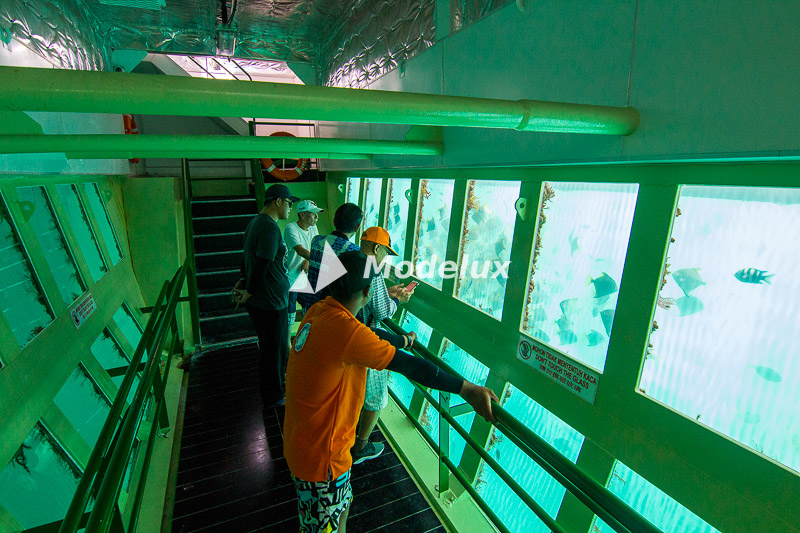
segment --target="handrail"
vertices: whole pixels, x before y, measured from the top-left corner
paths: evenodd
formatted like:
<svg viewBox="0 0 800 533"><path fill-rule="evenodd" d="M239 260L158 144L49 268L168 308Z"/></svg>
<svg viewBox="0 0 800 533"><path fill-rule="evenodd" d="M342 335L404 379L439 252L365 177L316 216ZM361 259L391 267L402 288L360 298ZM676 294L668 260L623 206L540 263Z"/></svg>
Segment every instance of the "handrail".
<svg viewBox="0 0 800 533"><path fill-rule="evenodd" d="M492 423L523 451L591 510L616 531L623 533L631 532L640 533L662 533L659 529L631 508L615 495L584 472L498 404L493 402L492 407L497 423ZM556 529L536 511L542 508L537 504L531 505L529 495L505 471L433 397L422 387L412 382L414 386L422 395L480 456L486 463L490 465L514 492L554 531L561 531L561 525ZM415 344L413 351L443 369L463 379L462 376L424 346ZM400 334L407 333L393 321L387 319L382 322L394 332ZM521 496L520 489L527 497ZM447 468L454 470L449 463ZM405 411L407 416L411 414Z"/></svg>
<svg viewBox="0 0 800 533"><path fill-rule="evenodd" d="M90 533L108 531L114 524L121 525L121 514L116 505L124 477L129 455L146 399L155 389L155 407L153 423L144 453L141 478L132 502L129 524L135 524L137 519L156 430L160 426L163 431L168 423L164 411L163 384L167 376L167 370L162 379L160 372L163 352L169 338L169 348L166 354L166 369L170 366L173 353L180 344L178 326L175 314L181 290L185 281L189 263L187 259L169 282L165 282L151 313L140 341L102 429L66 515L59 528L59 533L75 533L80 527L90 496L95 495L95 502L86 522L86 531ZM147 361L133 400L120 422L120 416L127 403L128 392L139 371L139 362L146 351Z"/></svg>

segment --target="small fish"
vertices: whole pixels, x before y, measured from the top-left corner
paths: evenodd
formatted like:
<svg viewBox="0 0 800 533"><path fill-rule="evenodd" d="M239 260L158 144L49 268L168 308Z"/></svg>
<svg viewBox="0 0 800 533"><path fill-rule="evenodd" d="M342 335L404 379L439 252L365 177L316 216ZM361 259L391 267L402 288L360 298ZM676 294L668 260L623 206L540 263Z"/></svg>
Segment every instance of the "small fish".
<svg viewBox="0 0 800 533"><path fill-rule="evenodd" d="M428 221L426 229L426 232L431 232L435 230L436 226L435 222L432 218L428 220Z"/></svg>
<svg viewBox="0 0 800 533"><path fill-rule="evenodd" d="M397 203L393 205L393 213L395 216L399 216L400 208L400 207L399 203Z"/></svg>
<svg viewBox="0 0 800 533"><path fill-rule="evenodd" d="M560 302L560 307L564 316L570 318L575 316L581 309L580 303L578 298L569 298L571 299L566 299Z"/></svg>
<svg viewBox="0 0 800 533"><path fill-rule="evenodd" d="M753 268L743 268L736 272L734 275L736 279L744 283L759 284L763 281L764 283L771 284L770 278L774 276L774 274L765 275L767 271L764 271Z"/></svg>
<svg viewBox="0 0 800 533"><path fill-rule="evenodd" d="M563 453L569 451L571 446L572 440L563 437L557 439L553 442L553 446L559 451Z"/></svg>
<svg viewBox="0 0 800 533"><path fill-rule="evenodd" d="M401 218L399 214L395 214L394 219L395 226L401 222Z"/></svg>
<svg viewBox="0 0 800 533"><path fill-rule="evenodd" d="M602 305L606 303L610 298L610 294L605 296L599 297L595 297L595 303L598 305Z"/></svg>
<svg viewBox="0 0 800 533"><path fill-rule="evenodd" d="M590 277L588 283L594 284L594 297L599 298L604 297L614 293L618 290L617 284L614 279L610 277L607 273L603 272L601 276L593 279Z"/></svg>
<svg viewBox="0 0 800 533"><path fill-rule="evenodd" d="M559 344L563 345L567 345L575 343L578 339L574 332L568 329L568 330L559 331Z"/></svg>
<svg viewBox="0 0 800 533"><path fill-rule="evenodd" d="M499 284L504 288L505 288L507 283L507 279L503 276L497 276L493 278L498 281Z"/></svg>
<svg viewBox="0 0 800 533"><path fill-rule="evenodd" d="M600 316L605 328L606 334L610 337L614 319L615 311L614 309L607 309L600 312Z"/></svg>
<svg viewBox="0 0 800 533"><path fill-rule="evenodd" d="M598 345L603 342L605 338L603 335L595 330L591 330L586 336L587 344L590 346L594 346Z"/></svg>
<svg viewBox="0 0 800 533"><path fill-rule="evenodd" d="M757 374L762 378L767 381L776 383L782 381L782 377L777 371L770 367L762 366L756 366L755 369Z"/></svg>
<svg viewBox="0 0 800 533"><path fill-rule="evenodd" d="M546 343L549 343L550 339L549 335L540 329L535 329L532 333L533 337Z"/></svg>
<svg viewBox="0 0 800 533"><path fill-rule="evenodd" d="M691 296L684 296L676 300L676 304L679 310L680 316L685 316L697 313L705 309L704 304L697 297Z"/></svg>
<svg viewBox="0 0 800 533"><path fill-rule="evenodd" d="M505 235L501 234L497 241L495 242L494 249L496 255L499 258L503 257L503 253L507 248L508 243L507 243Z"/></svg>
<svg viewBox="0 0 800 533"><path fill-rule="evenodd" d="M482 224L485 218L481 211L482 210L476 209L471 212L473 219L474 222L478 225Z"/></svg>
<svg viewBox="0 0 800 533"><path fill-rule="evenodd" d="M547 315L543 307L535 307L532 311L529 316L529 321L536 323L545 321L547 319Z"/></svg>
<svg viewBox="0 0 800 533"><path fill-rule="evenodd" d="M569 239L571 255L574 255L577 250L579 249L578 242L578 238L574 233L571 233Z"/></svg>
<svg viewBox="0 0 800 533"><path fill-rule="evenodd" d="M567 318L563 316L556 320L556 324L561 331L568 330L572 327L572 322Z"/></svg>
<svg viewBox="0 0 800 533"><path fill-rule="evenodd" d="M745 423L750 424L754 424L760 422L761 418L759 414L749 411L742 414L742 417Z"/></svg>
<svg viewBox="0 0 800 533"><path fill-rule="evenodd" d="M684 268L672 273L672 277L684 293L687 297L691 291L706 284L700 276L697 268Z"/></svg>

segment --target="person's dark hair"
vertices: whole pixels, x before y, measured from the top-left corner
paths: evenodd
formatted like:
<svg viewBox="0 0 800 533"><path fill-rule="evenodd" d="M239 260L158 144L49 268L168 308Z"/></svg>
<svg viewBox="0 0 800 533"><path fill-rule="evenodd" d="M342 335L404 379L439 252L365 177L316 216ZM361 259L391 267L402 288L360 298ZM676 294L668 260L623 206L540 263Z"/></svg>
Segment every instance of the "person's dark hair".
<svg viewBox="0 0 800 533"><path fill-rule="evenodd" d="M363 211L356 204L350 203L345 203L338 208L335 214L333 223L336 230L346 234L353 233L362 221L363 219Z"/></svg>
<svg viewBox="0 0 800 533"><path fill-rule="evenodd" d="M366 255L359 251L349 251L338 256L338 260L345 269L345 273L332 283L326 287L327 293L323 293L323 296L331 296L340 302L344 303L349 301L354 298L365 289L369 287L371 282L376 273L367 267L368 260Z"/></svg>

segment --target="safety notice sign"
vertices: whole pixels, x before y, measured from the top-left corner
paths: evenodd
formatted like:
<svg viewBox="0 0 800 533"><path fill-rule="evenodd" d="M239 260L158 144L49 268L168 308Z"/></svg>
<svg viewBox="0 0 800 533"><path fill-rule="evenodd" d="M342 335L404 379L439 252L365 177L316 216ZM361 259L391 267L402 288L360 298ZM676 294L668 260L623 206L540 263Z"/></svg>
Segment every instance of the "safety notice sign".
<svg viewBox="0 0 800 533"><path fill-rule="evenodd" d="M559 384L582 398L593 405L595 400L599 378L598 373L578 363L555 350L549 348L524 335L520 335L517 353L517 358Z"/></svg>

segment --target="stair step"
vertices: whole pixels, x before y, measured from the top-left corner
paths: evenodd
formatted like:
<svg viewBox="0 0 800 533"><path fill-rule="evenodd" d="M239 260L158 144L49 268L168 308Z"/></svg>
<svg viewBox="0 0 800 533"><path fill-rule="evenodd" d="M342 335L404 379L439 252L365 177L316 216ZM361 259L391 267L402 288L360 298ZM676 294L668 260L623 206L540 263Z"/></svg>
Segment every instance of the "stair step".
<svg viewBox="0 0 800 533"><path fill-rule="evenodd" d="M255 214L239 214L237 215L229 215L202 217L193 217L192 221L193 233L197 235L218 234L222 233L243 232Z"/></svg>
<svg viewBox="0 0 800 533"><path fill-rule="evenodd" d="M232 215L240 215L247 214L253 217L257 212L257 206L255 198L240 198L232 197L228 199L205 199L192 201L192 217L206 217Z"/></svg>
<svg viewBox="0 0 800 533"><path fill-rule="evenodd" d="M198 272L210 270L218 270L239 268L242 262L243 253L242 250L229 250L231 251L208 252L203 252L195 253L195 265Z"/></svg>
<svg viewBox="0 0 800 533"><path fill-rule="evenodd" d="M198 271L196 277L198 290L208 292L219 292L230 291L240 278L240 268L228 269L213 271Z"/></svg>
<svg viewBox="0 0 800 533"><path fill-rule="evenodd" d="M206 252L242 250L244 241L244 231L239 232L233 232L198 235L194 235L194 243L195 253L206 253Z"/></svg>
<svg viewBox="0 0 800 533"><path fill-rule="evenodd" d="M231 299L231 293L229 289L228 291L217 291L210 293L202 294L198 294L198 300L199 310L201 317L213 316L216 314L233 314L237 305Z"/></svg>
<svg viewBox="0 0 800 533"><path fill-rule="evenodd" d="M201 341L203 345L229 341L254 336L255 332L250 318L246 311L239 310L236 314L213 317L200 318L200 323Z"/></svg>

